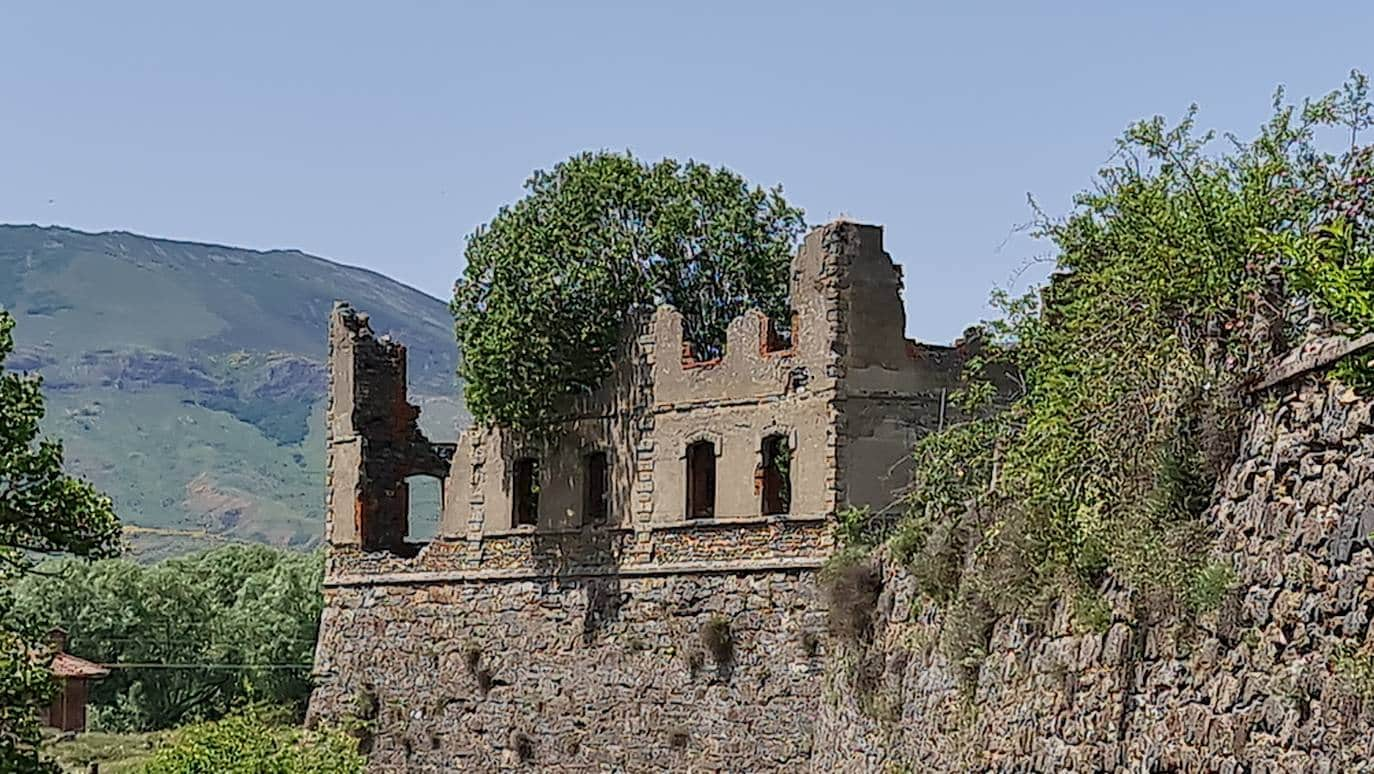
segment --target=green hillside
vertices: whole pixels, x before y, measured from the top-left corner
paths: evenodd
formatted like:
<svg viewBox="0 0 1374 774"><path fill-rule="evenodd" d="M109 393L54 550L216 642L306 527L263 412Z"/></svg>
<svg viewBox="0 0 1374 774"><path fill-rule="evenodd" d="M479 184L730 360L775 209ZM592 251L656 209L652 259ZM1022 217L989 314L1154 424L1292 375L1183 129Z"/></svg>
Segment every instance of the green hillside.
<svg viewBox="0 0 1374 774"><path fill-rule="evenodd" d="M323 421L327 319L334 300L343 299L369 314L378 334L389 334L408 345L412 400L422 406L422 424L434 440L452 440L465 419L454 374L456 358L451 319L445 303L378 274L293 251L264 252L143 237L121 232L90 234L63 228L0 225L0 306L16 315L16 350L6 367L42 374L49 405L44 430L65 440L71 467L112 495L135 551L149 557L206 546L217 540L247 540L304 548L317 544L322 532L323 474ZM416 512L437 513L437 489L416 496ZM433 527L417 523L417 535Z"/></svg>

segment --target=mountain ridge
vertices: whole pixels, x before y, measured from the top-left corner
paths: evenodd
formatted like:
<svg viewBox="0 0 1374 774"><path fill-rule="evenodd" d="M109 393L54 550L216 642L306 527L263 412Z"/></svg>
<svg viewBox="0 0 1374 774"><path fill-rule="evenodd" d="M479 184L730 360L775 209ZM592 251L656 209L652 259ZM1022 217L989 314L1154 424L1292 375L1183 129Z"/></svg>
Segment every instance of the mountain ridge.
<svg viewBox="0 0 1374 774"><path fill-rule="evenodd" d="M253 249L198 241L163 239L122 230L91 232L64 226L0 223L0 306L16 316L16 349L5 368L35 372L43 378L49 407L43 431L66 442L70 467L110 494L143 555L163 555L196 547L193 539L156 536L196 534L309 548L319 542L323 504L323 417L328 314L338 299L369 313L375 330L407 343L412 400L422 407L421 423L434 440L452 440L467 417L461 405L451 318L444 302L371 269L342 264L296 249ZM416 493L415 508L437 513L437 491Z"/></svg>
<svg viewBox="0 0 1374 774"><path fill-rule="evenodd" d="M93 231L54 223L45 225L37 223L0 222L0 229L10 228L68 232L79 236L90 237L120 236L169 244L252 253L264 256L275 254L291 255L370 275L445 304L443 300L415 286L389 276L375 269L328 258L297 248L258 248L238 246L198 239L163 237L121 229Z"/></svg>

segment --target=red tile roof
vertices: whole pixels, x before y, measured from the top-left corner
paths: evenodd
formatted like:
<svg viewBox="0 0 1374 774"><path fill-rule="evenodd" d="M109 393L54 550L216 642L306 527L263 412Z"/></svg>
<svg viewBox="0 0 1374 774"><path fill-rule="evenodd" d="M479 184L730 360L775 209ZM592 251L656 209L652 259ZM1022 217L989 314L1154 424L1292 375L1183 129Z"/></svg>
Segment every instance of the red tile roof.
<svg viewBox="0 0 1374 774"><path fill-rule="evenodd" d="M109 670L99 665L71 655L66 653L59 653L53 658L51 669L55 676L63 678L94 678L103 677L109 675Z"/></svg>

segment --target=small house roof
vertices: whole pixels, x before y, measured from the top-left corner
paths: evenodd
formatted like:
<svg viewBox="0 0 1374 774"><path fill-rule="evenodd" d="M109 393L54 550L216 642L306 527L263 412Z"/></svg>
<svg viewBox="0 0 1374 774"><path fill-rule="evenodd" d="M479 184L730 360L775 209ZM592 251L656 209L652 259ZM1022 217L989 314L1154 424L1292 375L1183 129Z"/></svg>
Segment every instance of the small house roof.
<svg viewBox="0 0 1374 774"><path fill-rule="evenodd" d="M51 669L55 676L62 678L95 678L104 677L109 674L109 670L97 664L63 652L58 652L54 657L51 665Z"/></svg>

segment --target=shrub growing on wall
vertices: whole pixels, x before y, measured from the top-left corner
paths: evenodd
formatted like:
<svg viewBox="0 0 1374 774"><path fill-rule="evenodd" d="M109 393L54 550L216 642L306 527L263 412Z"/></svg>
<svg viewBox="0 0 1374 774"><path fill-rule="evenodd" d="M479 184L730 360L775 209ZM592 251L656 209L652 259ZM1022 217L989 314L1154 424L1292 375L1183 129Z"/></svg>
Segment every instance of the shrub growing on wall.
<svg viewBox="0 0 1374 774"><path fill-rule="evenodd" d="M1129 127L1093 188L1078 195L1068 218L1038 217L1038 235L1057 247L1056 277L1041 294L998 299L1006 315L986 325L995 343L991 356L1013 361L1024 376L1024 391L1007 412L949 428L919 441L908 518L894 536L894 550L928 580L925 591L938 602L996 613L1026 613L1054 599L1079 597L1109 586L1128 589L1138 604L1179 611L1215 603L1227 571L1207 563L1208 529L1202 518L1216 480L1233 453L1244 383L1309 329L1336 329L1358 334L1374 329L1374 266L1369 245L1374 234L1374 149L1358 144L1358 133L1371 125L1366 79L1356 72L1343 90L1296 107L1275 98L1275 114L1251 142L1228 136L1223 144L1195 130L1193 110L1175 127L1158 117ZM964 628L951 614L945 637L968 651L970 632L986 632L986 614ZM963 397L966 408L985 404L990 388L976 383ZM1338 151L1323 150L1326 132L1340 136ZM1101 605L1087 606L1096 613L1088 624L1103 626Z"/></svg>
<svg viewBox="0 0 1374 774"><path fill-rule="evenodd" d="M452 301L467 406L475 419L533 428L551 419L560 400L593 389L607 374L630 312L637 307L668 302L684 314L684 337L702 358L718 353L729 320L754 305L780 320L785 315L790 256L804 225L801 211L786 205L779 188L768 191L752 186L730 170L670 160L649 164L626 154L602 153L576 155L547 171L536 171L526 183L527 195L468 237L466 267Z"/></svg>

